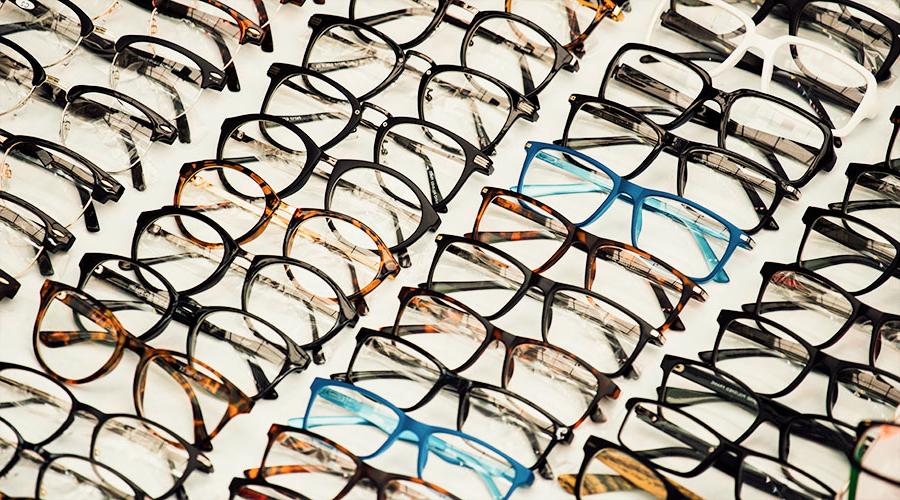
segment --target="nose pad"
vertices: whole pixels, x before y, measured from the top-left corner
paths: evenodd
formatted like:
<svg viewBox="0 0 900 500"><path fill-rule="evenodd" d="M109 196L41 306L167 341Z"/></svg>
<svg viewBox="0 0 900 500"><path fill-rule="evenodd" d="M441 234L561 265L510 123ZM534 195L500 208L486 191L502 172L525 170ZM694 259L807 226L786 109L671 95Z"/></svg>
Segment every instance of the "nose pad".
<svg viewBox="0 0 900 500"><path fill-rule="evenodd" d="M471 405L467 398L462 404L460 410L460 416L459 423L462 424L467 420L469 413Z"/></svg>

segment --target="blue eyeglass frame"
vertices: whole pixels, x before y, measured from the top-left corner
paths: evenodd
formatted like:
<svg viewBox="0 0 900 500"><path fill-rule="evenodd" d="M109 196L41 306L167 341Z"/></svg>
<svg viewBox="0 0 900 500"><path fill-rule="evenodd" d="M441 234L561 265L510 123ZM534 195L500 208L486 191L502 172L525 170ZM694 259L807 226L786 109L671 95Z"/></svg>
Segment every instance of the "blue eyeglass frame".
<svg viewBox="0 0 900 500"><path fill-rule="evenodd" d="M607 211L615 200L622 198L633 205L631 228L632 245L640 250L649 251L638 244L642 223L642 210L646 202L649 211L664 212L666 207L644 201L649 197L665 198L688 205L723 224L729 233L728 244L721 258L716 257L715 253L707 242L705 236L721 239L721 235L715 234L692 221L680 220L678 222L689 228L704 258L711 268L708 275L701 277L690 276L697 284L712 281L726 284L730 279L723 269L737 247L751 250L754 246L754 240L739 228L718 214L686 198L667 192L645 188L623 178L598 161L576 150L544 142L530 141L525 145L526 155L517 184L512 190L539 199L543 196L572 194L592 192L609 192L606 199L585 221L574 223L578 227L583 227L593 223ZM536 156L543 150L557 151L579 159L602 172L612 180L613 186L601 186L596 181L585 176L583 171L575 171L562 164L545 160L564 170L585 180L583 185L569 185L563 190L554 186L550 189L532 189L524 183L529 167ZM669 213L668 217L678 219L677 215Z"/></svg>
<svg viewBox="0 0 900 500"><path fill-rule="evenodd" d="M481 477L495 500L507 500L519 486L530 486L534 480L533 472L495 447L474 436L452 429L425 424L410 417L397 407L381 397L365 389L345 382L317 377L311 384L311 394L303 418L289 418L288 424L306 429L337 425L369 425L378 427L388 435L384 443L375 452L358 458L365 460L377 457L387 450L399 439L407 442L418 443L417 475L421 480L427 461L429 452L433 452L443 460L470 469ZM466 452L455 448L442 439L432 436L436 433L453 435L473 442L495 453L510 464L514 472L513 478L503 471L497 470ZM375 402L392 410L398 419L396 427L391 433L385 427L392 424L385 420L385 416L374 413L371 408L352 407L349 401L341 401L344 397L335 391L333 397L326 397L329 387L336 387L358 393ZM319 396L356 414L358 416L310 417L310 413L315 401ZM504 495L489 478L498 476L510 481L511 486ZM480 471L470 466L473 462L479 466ZM436 450L435 445L441 446Z"/></svg>

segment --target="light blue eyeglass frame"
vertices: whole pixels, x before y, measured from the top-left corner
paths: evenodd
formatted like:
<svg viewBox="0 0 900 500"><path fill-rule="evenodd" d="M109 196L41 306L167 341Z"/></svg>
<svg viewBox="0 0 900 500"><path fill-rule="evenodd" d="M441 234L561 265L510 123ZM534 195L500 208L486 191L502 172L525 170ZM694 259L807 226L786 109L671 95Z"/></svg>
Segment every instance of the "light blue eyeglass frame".
<svg viewBox="0 0 900 500"><path fill-rule="evenodd" d="M398 439L412 443L418 443L417 474L421 480L430 452L449 463L470 469L481 477L495 500L507 500L518 487L532 485L534 478L533 472L493 446L477 438L456 430L424 424L406 415L403 411L374 393L348 383L316 377L311 386L311 395L303 418L290 418L288 424L306 429L325 426L346 425L370 425L380 429L388 435L384 444L371 454L358 457L364 460L376 457L391 447ZM432 435L437 433L453 435L473 442L497 454L511 465L512 471L499 469L464 450L457 449L438 437ZM356 416L309 416L315 400L320 397L347 410ZM392 410L395 415L387 415L371 406L365 407L355 400L348 400L342 393L333 390L337 387L360 394L371 400ZM503 493L490 478L499 477L512 483L507 492Z"/></svg>
<svg viewBox="0 0 900 500"><path fill-rule="evenodd" d="M666 216L674 222L685 226L691 233L711 271L704 277L689 277L700 284L710 281L725 283L731 281L723 269L737 247L752 249L754 245L753 239L739 228L719 215L688 199L667 192L644 188L623 178L601 163L579 151L552 144L532 141L525 144L526 155L517 185L510 189L539 199L544 196L597 192L609 194L606 199L586 220L574 224L579 227L584 227L596 221L606 212L615 200L621 198L633 205L631 229L632 246L642 250L649 251L638 244L642 225L642 210L646 209ZM561 185L525 185L525 179L532 161L545 150L557 151L581 160L600 171L612 180L612 186L602 185L584 169L574 169L572 165L545 154L540 159L583 179L584 183ZM694 220L687 220L675 213L667 211L665 205L653 199L646 201L648 197L664 198L688 205L722 224L728 231L727 246L721 258L717 257L707 238L725 240L725 235L720 231L715 231Z"/></svg>

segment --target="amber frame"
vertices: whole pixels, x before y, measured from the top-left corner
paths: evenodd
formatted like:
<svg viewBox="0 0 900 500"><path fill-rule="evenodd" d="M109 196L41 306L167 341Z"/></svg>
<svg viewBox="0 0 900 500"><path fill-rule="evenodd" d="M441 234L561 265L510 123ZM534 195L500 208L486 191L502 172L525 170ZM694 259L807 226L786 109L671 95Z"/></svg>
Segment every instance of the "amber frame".
<svg viewBox="0 0 900 500"><path fill-rule="evenodd" d="M481 322L488 333L479 348L459 367L449 368L453 372L460 372L474 365L495 341L504 345L506 352L504 364L501 368L500 387L506 389L513 372L514 365L510 353L518 345L531 344L559 352L563 356L573 359L589 371L596 379L596 392L585 413L572 424L562 423L573 429L578 427L589 417L594 422L604 422L606 418L599 406L599 402L605 398L618 399L621 391L617 384L608 377L577 356L548 342L519 336L496 327L485 318L463 303L442 293L422 288L403 287L398 294L400 305L393 325L381 328L380 331L401 337L408 335L435 333L434 325L402 325L403 312L409 302L420 296L436 298L466 312Z"/></svg>
<svg viewBox="0 0 900 500"><path fill-rule="evenodd" d="M246 44L261 45L264 52L272 52L271 30L268 26L268 16L262 0L254 0L253 2L260 20L258 24L235 9L217 0L196 0L213 7L223 12L234 21L235 26L239 29L239 41L241 45ZM186 6L174 0L150 0L150 7L167 16L183 19L195 20L188 11Z"/></svg>
<svg viewBox="0 0 900 500"><path fill-rule="evenodd" d="M267 432L268 440L262 458L260 467L244 470L244 478L234 478L229 486L230 499L248 498L259 499L258 495L248 496L240 496L241 488L251 485L257 485L279 491L289 498L303 499L308 498L303 495L288 488L270 483L265 478L277 475L310 472L317 472L304 465L286 465L265 467L266 460L279 435L287 432L306 435L329 445L352 460L356 467L355 473L347 479L347 484L334 498L339 499L345 497L356 485L365 480L370 481L376 487L378 500L386 498L386 484L393 480L398 480L415 483L431 488L448 500L459 500L453 494L434 484L418 478L404 475L385 472L370 465L342 446L332 440L306 429L273 423Z"/></svg>
<svg viewBox="0 0 900 500"><path fill-rule="evenodd" d="M96 380L112 372L123 358L126 349L140 356L134 373L133 397L136 414L146 419L143 403L147 370L152 362L168 373L184 390L189 399L193 412L194 446L203 451L212 451L212 441L229 421L240 414L249 413L255 402L213 368L200 361L174 351L153 348L127 331L111 311L100 302L78 289L56 281L46 280L40 291L39 309L35 320L33 334L33 352L38 363L51 378L68 385L82 385ZM68 379L56 373L41 356L38 344L41 338L53 340L61 346L84 340L115 342L114 350L109 360L95 372L80 379ZM40 332L41 323L50 305L60 295L66 298L76 296L86 310L86 317L115 334L115 339L109 339L106 332L88 332L92 337L96 335L101 338L73 338L66 332ZM195 380L207 391L228 402L226 412L212 431L207 430L200 406L194 390L184 376ZM203 372L214 374L218 380L209 377ZM204 372L193 367L199 364ZM60 334L62 338L52 339Z"/></svg>
<svg viewBox="0 0 900 500"><path fill-rule="evenodd" d="M575 21L574 17L571 12L569 16L570 26L570 33L572 40L562 45L569 50L577 57L582 57L585 53L585 43L588 37L593 33L596 28L605 18L609 18L616 22L621 22L624 18L623 11L630 11L629 0L611 1L613 0L594 0L602 3L602 5L590 6L585 0L578 0L580 6L591 8L596 11L594 18L587 28L577 33L572 28L576 25L572 22ZM505 0L505 4L504 8L506 12L515 13L513 9L513 4L515 0Z"/></svg>
<svg viewBox="0 0 900 500"><path fill-rule="evenodd" d="M586 260L584 288L591 290L596 276L596 259L608 260L599 253L602 247L616 247L638 255L660 266L680 280L682 289L679 301L672 305L662 288L672 289L669 285L660 279L652 281L641 275L652 288L662 310L667 315L663 324L655 327L661 334L667 330L682 331L686 329L680 319L680 313L692 298L704 303L709 295L702 287L680 271L650 254L625 243L597 236L578 227L550 206L524 194L497 187L486 187L481 190L482 203L479 209L471 232L464 234L467 237L490 244L501 241L513 241L528 240L528 235L522 232L505 233L501 232L479 232L478 228L492 202L499 197L514 198L525 204L542 210L565 226L567 233L566 239L557 251L542 265L530 271L541 274L556 264L572 248L586 252ZM537 214L529 214L519 206L503 206L506 209L538 223L534 218Z"/></svg>

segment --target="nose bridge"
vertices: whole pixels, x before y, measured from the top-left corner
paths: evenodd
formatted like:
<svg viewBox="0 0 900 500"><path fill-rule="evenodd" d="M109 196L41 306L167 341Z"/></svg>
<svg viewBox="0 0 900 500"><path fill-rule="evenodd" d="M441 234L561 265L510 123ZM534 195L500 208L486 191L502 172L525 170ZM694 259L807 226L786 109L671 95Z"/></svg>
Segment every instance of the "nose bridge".
<svg viewBox="0 0 900 500"><path fill-rule="evenodd" d="M533 289L535 288L539 290L543 295L546 298L556 283L548 278L536 273L533 273L531 283L529 284L529 288Z"/></svg>
<svg viewBox="0 0 900 500"><path fill-rule="evenodd" d="M680 158L685 152L692 142L668 131L665 138L666 147L672 155Z"/></svg>

